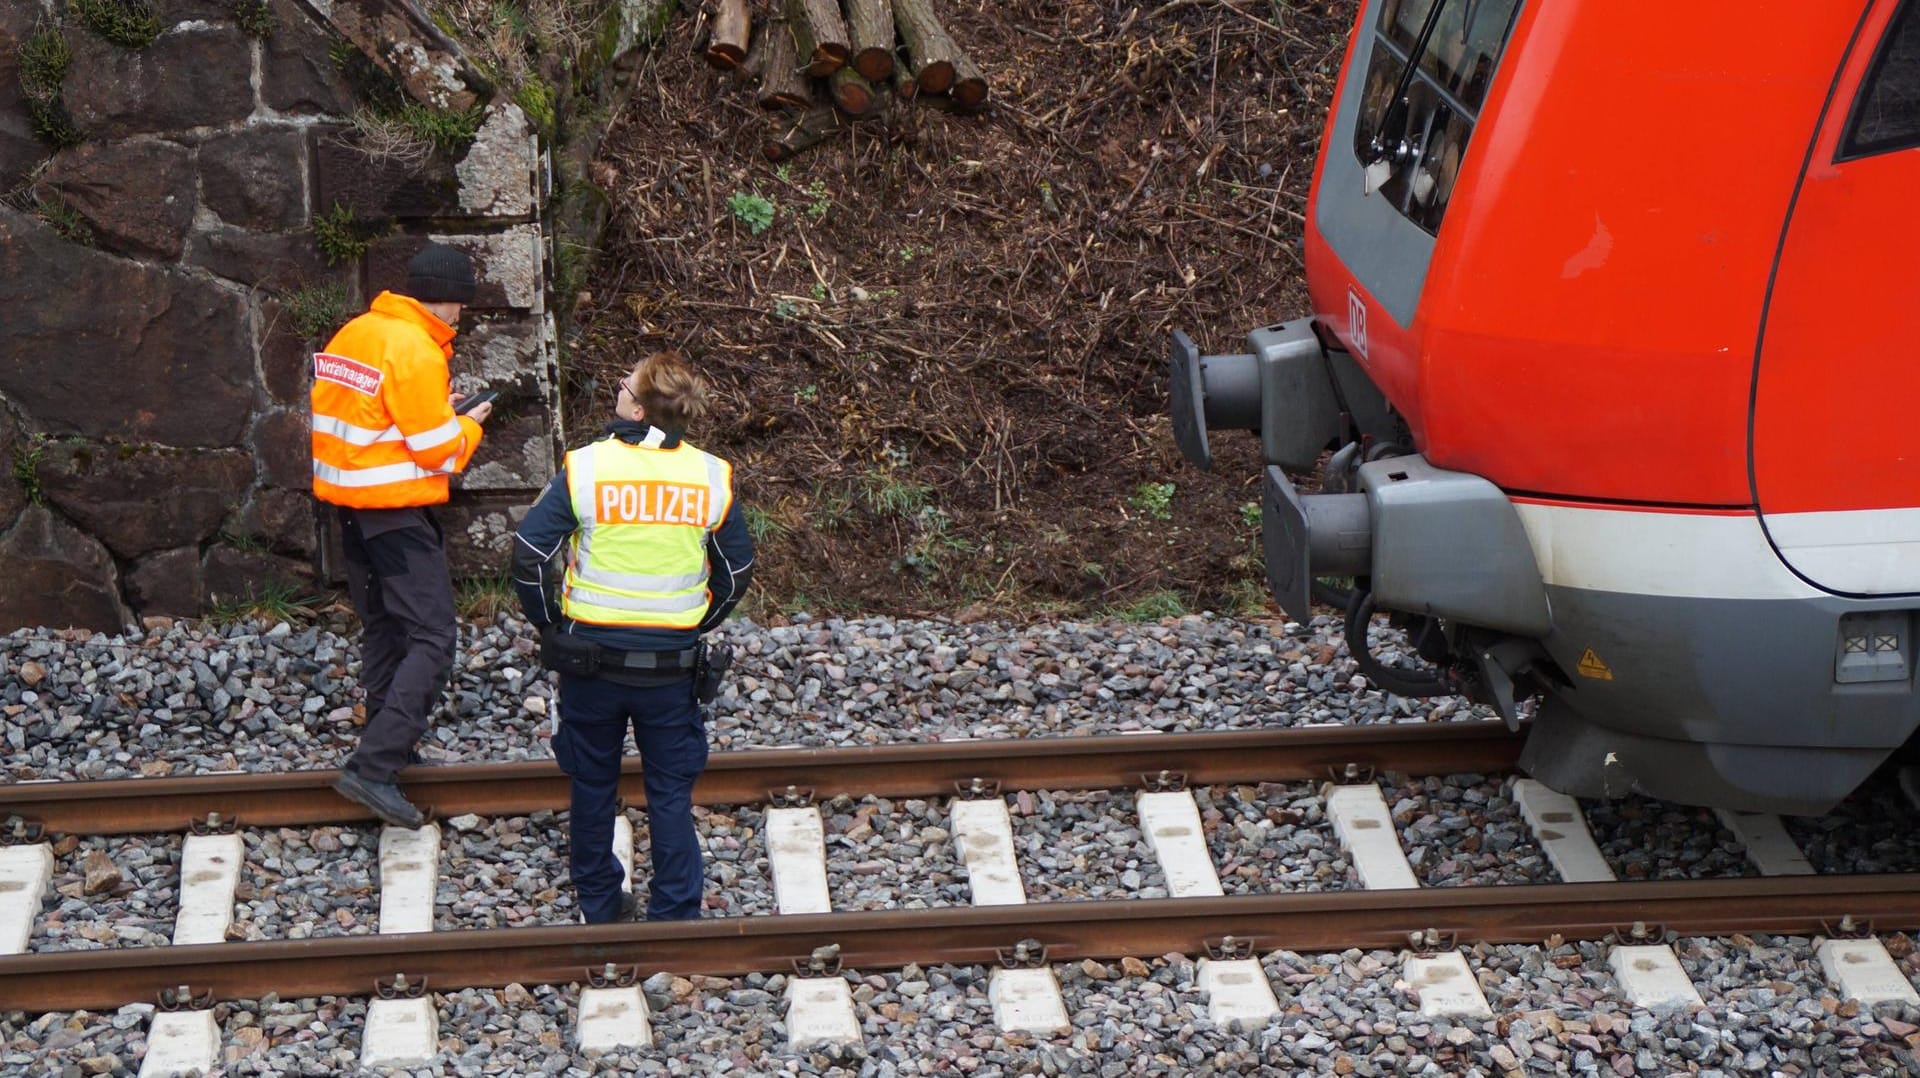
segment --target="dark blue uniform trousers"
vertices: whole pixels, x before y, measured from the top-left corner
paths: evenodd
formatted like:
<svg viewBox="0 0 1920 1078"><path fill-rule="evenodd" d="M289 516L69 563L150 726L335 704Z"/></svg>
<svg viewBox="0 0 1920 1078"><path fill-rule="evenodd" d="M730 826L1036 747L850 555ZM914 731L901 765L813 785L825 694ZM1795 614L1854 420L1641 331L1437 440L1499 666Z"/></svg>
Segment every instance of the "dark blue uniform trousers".
<svg viewBox="0 0 1920 1078"><path fill-rule="evenodd" d="M552 743L557 761L571 780L570 867L581 910L587 923L606 923L619 918L622 871L611 850L618 781L629 722L641 755L653 868L646 913L648 921L699 918L703 894L702 854L691 813L691 790L709 760L706 734L689 678L662 686L635 687L595 678L561 675L559 703L560 728Z"/></svg>

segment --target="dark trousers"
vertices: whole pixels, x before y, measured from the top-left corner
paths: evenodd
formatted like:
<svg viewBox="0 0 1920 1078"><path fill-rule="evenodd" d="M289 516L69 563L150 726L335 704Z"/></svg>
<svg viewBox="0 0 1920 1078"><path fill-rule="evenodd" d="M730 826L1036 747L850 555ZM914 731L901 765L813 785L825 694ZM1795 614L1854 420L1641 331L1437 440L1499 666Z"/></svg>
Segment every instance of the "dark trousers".
<svg viewBox="0 0 1920 1078"><path fill-rule="evenodd" d="M612 852L613 821L627 728L631 727L641 755L653 868L646 913L647 920L680 920L700 917L703 892L702 854L691 812L691 789L708 762L708 745L690 678L664 685L642 687L618 684L599 678L561 675L559 703L560 729L552 741L556 759L571 779L570 868L581 911L589 924L617 920L623 874Z"/></svg>
<svg viewBox="0 0 1920 1078"><path fill-rule="evenodd" d="M371 511L343 509L340 513L348 590L363 627L361 646L361 683L366 692L367 720L358 746L345 767L370 780L388 781L409 762L410 754L424 733L447 682L457 641L457 623L444 539L436 519L425 509Z"/></svg>

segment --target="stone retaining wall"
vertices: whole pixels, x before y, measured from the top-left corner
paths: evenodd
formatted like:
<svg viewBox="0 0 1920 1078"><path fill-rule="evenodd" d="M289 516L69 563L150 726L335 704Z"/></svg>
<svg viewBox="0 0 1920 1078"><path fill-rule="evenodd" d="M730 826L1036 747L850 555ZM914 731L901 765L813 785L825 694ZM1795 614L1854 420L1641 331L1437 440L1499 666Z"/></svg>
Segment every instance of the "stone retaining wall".
<svg viewBox="0 0 1920 1078"><path fill-rule="evenodd" d="M501 389L485 445L445 511L460 573L503 573L514 519L550 475L560 442L554 318L547 305L549 168L529 121L470 70L458 49L406 0L265 0L266 26L254 0L147 0L160 32L140 48L108 41L63 0L0 2L0 357L0 632L25 623L114 629L139 616L191 614L281 591L309 591L329 567L309 485L307 395L311 351L379 290L400 284L405 261L429 236L470 250L484 283L456 342L455 387ZM486 109L472 143L416 161L371 156L351 121L357 110L411 101L447 116L470 107ZM57 83L48 79L48 34L64 41L70 57Z"/></svg>

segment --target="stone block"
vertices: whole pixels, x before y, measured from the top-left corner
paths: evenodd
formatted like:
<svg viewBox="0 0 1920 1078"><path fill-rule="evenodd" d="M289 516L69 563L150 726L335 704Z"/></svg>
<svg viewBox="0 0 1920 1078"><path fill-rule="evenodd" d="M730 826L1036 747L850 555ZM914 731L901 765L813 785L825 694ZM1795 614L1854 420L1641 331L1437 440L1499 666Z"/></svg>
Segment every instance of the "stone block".
<svg viewBox="0 0 1920 1078"><path fill-rule="evenodd" d="M476 90L484 84L453 43L426 18L412 0L355 0L328 4L321 8L332 29L352 42L399 81L412 98L441 109L465 110L477 102Z"/></svg>
<svg viewBox="0 0 1920 1078"><path fill-rule="evenodd" d="M204 611L205 593L201 570L201 556L198 548L184 547L155 554L135 562L126 577L126 599L140 615L196 616Z"/></svg>
<svg viewBox="0 0 1920 1078"><path fill-rule="evenodd" d="M231 20L233 13L233 0L153 0L152 7L160 19L162 26L169 27L188 21L203 21L210 22Z"/></svg>
<svg viewBox="0 0 1920 1078"><path fill-rule="evenodd" d="M264 105L282 114L307 116L318 115L346 116L353 111L354 99L349 83L328 56L333 36L314 20L313 16L294 0L270 0L277 19L277 29L263 44L260 92Z"/></svg>
<svg viewBox="0 0 1920 1078"><path fill-rule="evenodd" d="M0 205L0 327L0 391L48 432L185 446L231 446L237 444L253 407L256 375L247 306L243 295L171 269L141 265L67 242L39 220Z"/></svg>
<svg viewBox="0 0 1920 1078"><path fill-rule="evenodd" d="M175 142L146 138L114 142L87 142L56 154L35 190L44 198L64 202L80 213L92 227L98 246L127 254L173 260L180 256L196 210L195 181L191 151Z"/></svg>
<svg viewBox="0 0 1920 1078"><path fill-rule="evenodd" d="M130 558L169 548L195 545L212 536L241 500L254 475L254 463L244 451L233 449L182 450L150 445L110 444L61 439L48 442L41 450L37 473L46 500L79 526L99 537L119 557Z"/></svg>
<svg viewBox="0 0 1920 1078"><path fill-rule="evenodd" d="M27 502L26 495L15 473L16 452L24 435L11 415L4 407L0 407L0 531L9 526Z"/></svg>
<svg viewBox="0 0 1920 1078"><path fill-rule="evenodd" d="M33 133L19 84L19 50L34 29L40 15L33 4L9 3L0 5L0 190L9 190L29 174L35 165L46 156L49 150Z"/></svg>
<svg viewBox="0 0 1920 1078"><path fill-rule="evenodd" d="M413 219L457 216L460 211L460 184L453 165L438 154L416 163L392 157L369 155L363 148L336 135L316 139L315 150L317 185L315 205L324 212L337 205L351 209L359 219Z"/></svg>
<svg viewBox="0 0 1920 1078"><path fill-rule="evenodd" d="M353 267L330 267L321 255L310 232L263 233L222 226L195 231L187 240L184 262L245 286L290 291L309 285L337 281L344 283L352 279Z"/></svg>
<svg viewBox="0 0 1920 1078"><path fill-rule="evenodd" d="M242 603L262 596L273 590L289 590L300 595L312 591L314 577L311 565L304 561L257 550L243 550L224 544L214 544L204 556L201 569L207 604Z"/></svg>
<svg viewBox="0 0 1920 1078"><path fill-rule="evenodd" d="M128 625L132 618L120 601L117 572L109 552L97 541L55 517L47 507L35 505L24 510L12 527L0 536L0 631L23 626L76 627L113 632Z"/></svg>
<svg viewBox="0 0 1920 1078"><path fill-rule="evenodd" d="M311 383L312 357L338 327L330 326L315 338L303 337L294 326L284 304L278 299L269 298L262 301L259 351L262 380L268 392L278 403L300 409L308 407ZM356 310L350 305L343 310L344 317L351 317Z"/></svg>
<svg viewBox="0 0 1920 1078"><path fill-rule="evenodd" d="M303 225L310 217L306 177L308 173L306 134L298 128L260 126L210 138L201 145L198 160L202 195L210 209L227 223L252 230L290 229Z"/></svg>
<svg viewBox="0 0 1920 1078"><path fill-rule="evenodd" d="M524 396L545 400L551 385L551 368L558 355L547 319L509 315L463 318L463 330L455 341L454 388L468 392L482 387L501 391L504 396Z"/></svg>
<svg viewBox="0 0 1920 1078"><path fill-rule="evenodd" d="M539 225L529 223L486 234L390 237L374 243L368 250L366 269L369 288L375 292L400 286L405 281L405 263L428 241L448 244L465 250L473 260L479 284L475 300L469 309L519 309L542 314L544 307L544 243Z"/></svg>
<svg viewBox="0 0 1920 1078"><path fill-rule="evenodd" d="M275 552L311 560L317 549L316 501L308 492L268 489L257 490L241 518L240 529Z"/></svg>
<svg viewBox="0 0 1920 1078"><path fill-rule="evenodd" d="M544 402L502 407L497 402L495 411L486 424L482 444L466 470L452 481L463 491L516 490L530 493L543 488L554 472L555 444L546 417Z"/></svg>
<svg viewBox="0 0 1920 1078"><path fill-rule="evenodd" d="M300 407L264 413L255 420L249 440L260 463L264 481L268 486L291 490L310 490L313 478L312 461L311 424L308 410Z"/></svg>
<svg viewBox="0 0 1920 1078"><path fill-rule="evenodd" d="M538 159L538 142L522 110L511 102L492 108L468 152L456 166L459 208L468 215L493 217L531 217L535 211Z"/></svg>
<svg viewBox="0 0 1920 1078"><path fill-rule="evenodd" d="M73 47L74 62L64 83L64 99L77 125L93 139L235 124L246 119L254 109L250 39L233 27L224 26L164 34L145 49L132 50L113 45L89 33L68 34Z"/></svg>
<svg viewBox="0 0 1920 1078"><path fill-rule="evenodd" d="M464 494L436 509L447 538L451 571L458 578L502 575L509 570L514 532L533 500L526 495Z"/></svg>

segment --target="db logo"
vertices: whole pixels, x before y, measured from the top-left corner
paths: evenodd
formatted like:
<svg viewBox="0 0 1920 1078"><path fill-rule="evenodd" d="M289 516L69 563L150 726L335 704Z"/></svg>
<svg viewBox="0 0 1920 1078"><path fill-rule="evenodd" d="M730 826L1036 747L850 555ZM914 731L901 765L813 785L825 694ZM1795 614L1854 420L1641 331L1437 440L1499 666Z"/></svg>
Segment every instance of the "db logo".
<svg viewBox="0 0 1920 1078"><path fill-rule="evenodd" d="M1366 305L1355 289L1350 288L1348 298L1349 331L1348 336L1351 349L1363 359L1367 357L1368 346Z"/></svg>

